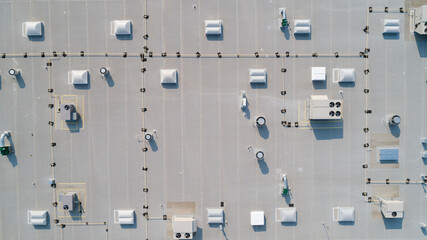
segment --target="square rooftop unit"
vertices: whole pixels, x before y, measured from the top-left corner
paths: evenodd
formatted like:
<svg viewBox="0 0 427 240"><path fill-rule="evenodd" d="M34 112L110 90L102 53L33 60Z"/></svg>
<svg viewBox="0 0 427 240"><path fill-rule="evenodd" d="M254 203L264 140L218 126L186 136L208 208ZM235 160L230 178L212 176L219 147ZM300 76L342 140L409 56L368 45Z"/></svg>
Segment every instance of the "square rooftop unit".
<svg viewBox="0 0 427 240"><path fill-rule="evenodd" d="M326 81L326 68L324 67L312 67L312 81Z"/></svg>
<svg viewBox="0 0 427 240"><path fill-rule="evenodd" d="M31 37L39 37L43 35L43 23L40 21L37 21L33 22L25 22L23 25L23 32L24 36Z"/></svg>
<svg viewBox="0 0 427 240"><path fill-rule="evenodd" d="M279 222L296 222L297 220L297 212L296 208L292 207L288 207L290 208L276 208L276 221Z"/></svg>
<svg viewBox="0 0 427 240"><path fill-rule="evenodd" d="M311 20L309 19L306 19L302 20L294 20L294 34L305 34L307 35L311 33Z"/></svg>
<svg viewBox="0 0 427 240"><path fill-rule="evenodd" d="M160 72L160 80L161 84L177 84L178 80L178 76L177 69L161 69Z"/></svg>
<svg viewBox="0 0 427 240"><path fill-rule="evenodd" d="M265 84L267 81L267 76L266 69L249 69L250 74L250 81L248 81L252 84Z"/></svg>
<svg viewBox="0 0 427 240"><path fill-rule="evenodd" d="M355 81L355 69L353 68L334 68L333 71L333 82L336 83L354 83Z"/></svg>
<svg viewBox="0 0 427 240"><path fill-rule="evenodd" d="M223 209L207 209L207 215L208 219L207 223L210 224L222 224L224 220L224 213Z"/></svg>
<svg viewBox="0 0 427 240"><path fill-rule="evenodd" d="M265 224L265 222L264 211L251 211L251 225L254 226L264 226Z"/></svg>
<svg viewBox="0 0 427 240"><path fill-rule="evenodd" d="M132 31L132 25L131 20L114 20L112 24L112 34L117 36L126 35L131 35Z"/></svg>
<svg viewBox="0 0 427 240"><path fill-rule="evenodd" d="M384 23L383 34L398 34L400 31L400 20L398 19L384 19Z"/></svg>
<svg viewBox="0 0 427 240"><path fill-rule="evenodd" d="M385 218L403 218L403 201L393 200L382 200L381 203L381 210Z"/></svg>
<svg viewBox="0 0 427 240"><path fill-rule="evenodd" d="M70 85L71 84L77 85L88 84L88 78L89 72L86 70L74 70L70 72L69 81Z"/></svg>
<svg viewBox="0 0 427 240"><path fill-rule="evenodd" d="M135 215L135 211L133 210L115 210L114 213L114 222L115 224L126 225L133 225L134 223Z"/></svg>
<svg viewBox="0 0 427 240"><path fill-rule="evenodd" d="M43 226L47 225L47 223L48 211L33 211L31 210L27 212L28 216L28 224L31 224L35 226Z"/></svg>
<svg viewBox="0 0 427 240"><path fill-rule="evenodd" d="M174 216L173 218L172 216L172 221L173 239L192 239L195 232L197 232L197 221L194 217L184 216Z"/></svg>
<svg viewBox="0 0 427 240"><path fill-rule="evenodd" d="M379 160L382 161L392 161L397 162L398 160L399 151L398 148L378 148L379 150Z"/></svg>
<svg viewBox="0 0 427 240"><path fill-rule="evenodd" d="M208 35L221 35L222 33L222 20L205 20L205 34Z"/></svg>
<svg viewBox="0 0 427 240"><path fill-rule="evenodd" d="M355 218L355 211L354 207L337 207L333 208L333 221L344 222L354 222Z"/></svg>

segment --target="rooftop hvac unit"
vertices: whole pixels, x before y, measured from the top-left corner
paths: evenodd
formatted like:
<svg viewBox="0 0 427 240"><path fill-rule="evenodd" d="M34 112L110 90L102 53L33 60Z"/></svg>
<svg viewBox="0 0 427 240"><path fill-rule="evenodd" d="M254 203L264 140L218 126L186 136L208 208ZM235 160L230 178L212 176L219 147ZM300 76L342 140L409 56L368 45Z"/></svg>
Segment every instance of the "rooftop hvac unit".
<svg viewBox="0 0 427 240"><path fill-rule="evenodd" d="M82 84L88 84L89 72L86 70L74 70L69 73L69 84L79 85Z"/></svg>
<svg viewBox="0 0 427 240"><path fill-rule="evenodd" d="M77 114L75 106L72 104L61 104L60 107L60 114L61 120L66 121L76 121L77 119Z"/></svg>
<svg viewBox="0 0 427 240"><path fill-rule="evenodd" d="M312 81L326 81L326 68L324 67L312 67Z"/></svg>
<svg viewBox="0 0 427 240"><path fill-rule="evenodd" d="M290 208L276 208L276 222L296 222L297 220L297 212L296 208L292 207L288 207Z"/></svg>
<svg viewBox="0 0 427 240"><path fill-rule="evenodd" d="M35 21L37 22L27 22L23 23L22 27L23 35L29 37L39 37L43 35L43 23L39 21Z"/></svg>
<svg viewBox="0 0 427 240"><path fill-rule="evenodd" d="M172 220L173 239L193 239L194 233L197 232L197 221L194 217L174 216L173 215Z"/></svg>
<svg viewBox="0 0 427 240"><path fill-rule="evenodd" d="M267 76L266 69L249 69L250 75L250 84L265 84L267 81Z"/></svg>
<svg viewBox="0 0 427 240"><path fill-rule="evenodd" d="M205 20L205 34L208 35L221 35L222 33L222 20Z"/></svg>
<svg viewBox="0 0 427 240"><path fill-rule="evenodd" d="M28 218L28 224L36 225L39 226L43 226L47 225L47 223L48 211L33 211L31 210L27 212Z"/></svg>
<svg viewBox="0 0 427 240"><path fill-rule="evenodd" d="M177 69L162 69L160 70L161 84L177 84L178 78L178 76Z"/></svg>
<svg viewBox="0 0 427 240"><path fill-rule="evenodd" d="M311 95L311 97L309 101L309 119L312 120L337 120L342 119L342 101L340 100L334 100L330 99L325 95Z"/></svg>
<svg viewBox="0 0 427 240"><path fill-rule="evenodd" d="M135 211L133 210L115 210L114 213L114 222L115 224L126 225L133 225L134 223L135 215Z"/></svg>
<svg viewBox="0 0 427 240"><path fill-rule="evenodd" d="M120 36L123 35L131 35L132 31L132 24L130 20L116 20L112 22L112 35Z"/></svg>
<svg viewBox="0 0 427 240"><path fill-rule="evenodd" d="M421 35L427 35L427 5L424 5L417 8L411 10L410 19L410 24L411 24L410 28L412 29L417 33Z"/></svg>
<svg viewBox="0 0 427 240"><path fill-rule="evenodd" d="M60 201L62 204L62 209L68 211L73 211L78 210L78 206L77 206L79 202L78 197L76 192L65 192L67 193L62 193L60 196Z"/></svg>
<svg viewBox="0 0 427 240"><path fill-rule="evenodd" d="M208 215L207 213L208 220L207 223L210 224L223 224L224 220L224 213L223 209L209 209L208 207L207 211Z"/></svg>
<svg viewBox="0 0 427 240"><path fill-rule="evenodd" d="M294 23L294 34L310 34L311 32L311 23L310 19L306 19L302 20L295 20Z"/></svg>
<svg viewBox="0 0 427 240"><path fill-rule="evenodd" d="M264 211L251 211L251 225L254 226L264 226L265 224L265 218Z"/></svg>
<svg viewBox="0 0 427 240"><path fill-rule="evenodd" d="M333 82L336 83L354 83L355 81L355 69L353 68L334 68L333 71Z"/></svg>
<svg viewBox="0 0 427 240"><path fill-rule="evenodd" d="M400 23L399 19L384 19L384 23L383 34L398 34L400 31Z"/></svg>
<svg viewBox="0 0 427 240"><path fill-rule="evenodd" d="M379 198L380 202L381 210L382 213L385 218L403 218L403 201L393 200L385 200L381 198Z"/></svg>
<svg viewBox="0 0 427 240"><path fill-rule="evenodd" d="M333 221L344 222L354 222L355 218L355 211L354 207L337 207L333 208Z"/></svg>

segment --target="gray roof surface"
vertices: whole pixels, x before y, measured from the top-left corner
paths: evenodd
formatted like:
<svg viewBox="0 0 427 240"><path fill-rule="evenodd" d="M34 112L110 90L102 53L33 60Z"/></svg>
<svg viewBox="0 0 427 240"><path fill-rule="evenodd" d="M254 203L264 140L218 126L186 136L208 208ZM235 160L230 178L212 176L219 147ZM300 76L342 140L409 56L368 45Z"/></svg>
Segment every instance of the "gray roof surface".
<svg viewBox="0 0 427 240"><path fill-rule="evenodd" d="M197 239L426 239L427 231L419 227L421 222L427 223L427 186L421 183L420 174L427 174L427 161L419 156L427 147L421 144L421 137L427 137L427 61L427 38L409 32L409 10L424 3L416 0L241 0L177 1L171 0L43 1L0 1L0 54L6 53L0 60L0 132L11 130L15 152L0 158L0 239L172 239L170 222L173 214L193 214L198 222ZM307 100L312 95L323 95L343 101L343 121L308 121ZM384 219L381 213L377 198L404 200L404 219ZM67 191L78 192L81 212L68 213L59 208L59 195ZM332 83L332 68L356 68L356 84ZM297 224L275 222L275 209L291 205L297 208ZM44 37L28 39L22 35L22 22L43 21ZM333 222L332 208L354 206L356 220L351 223ZM60 120L59 105L68 102L75 104L80 118L77 123L67 123ZM207 208L220 208L222 201L225 219L224 230L207 224ZM48 226L32 226L27 223L27 210L49 210ZM132 20L132 35L116 37L110 33L113 20ZM114 224L114 210L135 209L135 224L130 226ZM90 70L89 85L68 85L69 70ZM292 30L293 20L311 18L311 35L295 36ZM267 85L249 85L249 68L266 68ZM204 20L223 20L223 35L205 37ZM378 160L380 147L399 149L399 162L383 163ZM160 69L178 69L178 85L160 85ZM382 19L400 19L400 35L383 35ZM327 83L312 83L310 67L326 67ZM265 211L266 226L251 227L250 211ZM286 7L291 29L279 29L281 7ZM291 195L280 196L281 175L287 173ZM397 127L387 125L386 119L388 114L399 114L403 122ZM258 115L266 118L266 128L256 128L253 123ZM246 93L249 105L245 111L240 108L241 91ZM261 150L266 154L263 162L255 159L253 150ZM15 79L8 74L10 68L19 69L22 74ZM152 142L145 142L143 128L155 136ZM100 67L109 67L110 75L103 78L99 72ZM49 185L49 178L56 178L56 188ZM362 31L369 24L369 34Z"/></svg>

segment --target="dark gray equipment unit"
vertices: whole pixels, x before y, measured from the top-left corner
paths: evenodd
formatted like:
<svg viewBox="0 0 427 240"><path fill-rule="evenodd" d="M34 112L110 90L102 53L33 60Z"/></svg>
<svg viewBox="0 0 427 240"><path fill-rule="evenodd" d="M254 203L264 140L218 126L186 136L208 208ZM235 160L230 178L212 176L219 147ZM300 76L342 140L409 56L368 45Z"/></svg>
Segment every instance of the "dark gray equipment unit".
<svg viewBox="0 0 427 240"><path fill-rule="evenodd" d="M60 107L60 112L61 120L68 121L77 121L77 114L75 106L72 104L61 104Z"/></svg>

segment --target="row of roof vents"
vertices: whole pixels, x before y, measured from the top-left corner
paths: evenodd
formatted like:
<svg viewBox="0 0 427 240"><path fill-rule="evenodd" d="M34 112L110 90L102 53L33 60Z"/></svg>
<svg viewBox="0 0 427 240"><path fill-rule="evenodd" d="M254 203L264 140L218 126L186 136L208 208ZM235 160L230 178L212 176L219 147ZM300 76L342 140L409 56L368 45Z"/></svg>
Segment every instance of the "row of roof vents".
<svg viewBox="0 0 427 240"><path fill-rule="evenodd" d="M117 36L128 35L132 34L132 20L116 20L111 22L111 34ZM43 36L43 28L44 30L43 22L39 21L32 21L30 22L25 22L22 27L23 35L29 37L39 37ZM205 33L207 36L212 35L222 35L223 31L223 24L222 20L205 20ZM303 19L301 20L294 20L294 34L298 35L301 34L311 34L311 19ZM384 26L383 31L384 34L395 34L400 32L400 23L399 19L384 19L383 22Z"/></svg>
<svg viewBox="0 0 427 240"><path fill-rule="evenodd" d="M32 21L30 22L26 22L22 24L22 27L23 35L29 37L39 37L43 36L44 32L43 33L44 27L43 22L39 21ZM116 20L111 22L111 34L114 35L118 36L125 35L131 35L132 33L132 24L131 20Z"/></svg>
<svg viewBox="0 0 427 240"><path fill-rule="evenodd" d="M160 83L163 84L177 84L178 82L178 70L176 69L161 69L160 72ZM249 82L252 84L266 84L267 80L267 74L266 69L249 69Z"/></svg>

